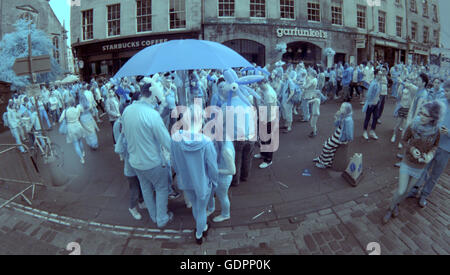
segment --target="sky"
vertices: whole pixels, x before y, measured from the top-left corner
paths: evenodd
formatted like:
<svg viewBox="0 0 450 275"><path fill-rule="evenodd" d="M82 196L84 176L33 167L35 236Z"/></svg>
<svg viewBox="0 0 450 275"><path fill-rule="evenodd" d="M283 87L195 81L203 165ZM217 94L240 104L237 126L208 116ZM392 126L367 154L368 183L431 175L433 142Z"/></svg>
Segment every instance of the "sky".
<svg viewBox="0 0 450 275"><path fill-rule="evenodd" d="M445 48L450 48L450 16L447 14L450 9L450 0L439 0L440 11L441 29L441 42ZM66 23L66 29L69 31L68 36L68 44L70 47L70 5L68 4L69 0L50 0L50 5L54 11L56 15L62 24L64 18Z"/></svg>
<svg viewBox="0 0 450 275"><path fill-rule="evenodd" d="M70 47L70 37L71 39L70 32L70 5L69 5L67 0L50 0L49 3L58 19L62 25L64 20L66 29L68 32L68 38L67 42L69 47Z"/></svg>

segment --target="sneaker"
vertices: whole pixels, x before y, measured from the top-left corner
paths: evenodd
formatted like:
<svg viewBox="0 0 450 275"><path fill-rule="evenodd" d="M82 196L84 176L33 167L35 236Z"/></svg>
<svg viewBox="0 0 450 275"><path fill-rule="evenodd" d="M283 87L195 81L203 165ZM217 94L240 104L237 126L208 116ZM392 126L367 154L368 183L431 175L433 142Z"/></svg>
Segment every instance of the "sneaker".
<svg viewBox="0 0 450 275"><path fill-rule="evenodd" d="M372 131L374 130L370 131L370 137L376 140L378 140L378 137L374 131Z"/></svg>
<svg viewBox="0 0 450 275"><path fill-rule="evenodd" d="M398 145L398 149L402 149L403 147L402 143L399 143Z"/></svg>
<svg viewBox="0 0 450 275"><path fill-rule="evenodd" d="M316 163L315 167L316 165L316 167L321 169L325 169L328 168L324 165L320 163Z"/></svg>
<svg viewBox="0 0 450 275"><path fill-rule="evenodd" d="M203 241L203 235L201 238L197 239L195 229L194 231L194 238L196 242L196 244L201 245Z"/></svg>
<svg viewBox="0 0 450 275"><path fill-rule="evenodd" d="M421 208L425 208L427 204L427 201L425 197L423 196L421 196L418 203Z"/></svg>
<svg viewBox="0 0 450 275"><path fill-rule="evenodd" d="M395 156L399 159L403 159L404 155L402 154L398 154Z"/></svg>
<svg viewBox="0 0 450 275"><path fill-rule="evenodd" d="M170 200L174 200L180 197L182 195L178 192L175 191L168 196L168 197Z"/></svg>
<svg viewBox="0 0 450 275"><path fill-rule="evenodd" d="M409 193L407 197L408 198L418 198L418 189L417 187L413 187L411 191Z"/></svg>
<svg viewBox="0 0 450 275"><path fill-rule="evenodd" d="M128 209L131 214L132 215L134 219L139 220L143 219L142 218L141 214L137 211L136 207L132 209L130 208Z"/></svg>
<svg viewBox="0 0 450 275"><path fill-rule="evenodd" d="M206 214L208 218L215 210L209 211L207 209Z"/></svg>
<svg viewBox="0 0 450 275"><path fill-rule="evenodd" d="M307 136L311 138L312 138L316 136L317 134L313 132L312 132Z"/></svg>
<svg viewBox="0 0 450 275"><path fill-rule="evenodd" d="M392 215L392 211L390 210L388 210L382 220L383 224L387 224L389 221Z"/></svg>
<svg viewBox="0 0 450 275"><path fill-rule="evenodd" d="M221 215L220 215L218 216L217 216L213 218L213 222L216 222L217 223L225 221L230 219L229 215L228 217L225 217Z"/></svg>
<svg viewBox="0 0 450 275"><path fill-rule="evenodd" d="M381 124L382 123L381 120L377 120L377 124Z"/></svg>
<svg viewBox="0 0 450 275"><path fill-rule="evenodd" d="M262 169L269 167L271 164L272 166L272 162L268 163L267 162L263 162L259 167Z"/></svg>
<svg viewBox="0 0 450 275"><path fill-rule="evenodd" d="M211 227L209 222L207 222L206 227L206 228L203 232L203 237L206 238L208 234L208 232L210 228Z"/></svg>
<svg viewBox="0 0 450 275"><path fill-rule="evenodd" d="M394 167L399 168L400 168L401 164L401 162L398 162L394 164Z"/></svg>
<svg viewBox="0 0 450 275"><path fill-rule="evenodd" d="M83 165L85 162L84 156L80 161Z"/></svg>
<svg viewBox="0 0 450 275"><path fill-rule="evenodd" d="M394 134L391 139L391 143L395 143L396 139L396 135Z"/></svg>
<svg viewBox="0 0 450 275"><path fill-rule="evenodd" d="M296 109L294 107L293 113L294 115L298 115L298 113Z"/></svg>
<svg viewBox="0 0 450 275"><path fill-rule="evenodd" d="M190 202L186 202L186 208L191 209L192 208L192 204Z"/></svg>
<svg viewBox="0 0 450 275"><path fill-rule="evenodd" d="M254 158L259 159L263 158L262 157L262 155L260 154L256 154L255 153Z"/></svg>
<svg viewBox="0 0 450 275"><path fill-rule="evenodd" d="M143 203L138 203L138 207L141 209L147 209L146 204L145 206L145 202L141 202Z"/></svg>
<svg viewBox="0 0 450 275"><path fill-rule="evenodd" d="M363 138L367 140L369 139L367 132L368 131L364 131L363 134Z"/></svg>
<svg viewBox="0 0 450 275"><path fill-rule="evenodd" d="M169 219L168 220L165 225L161 226L158 226L158 228L162 228L165 227L170 224L173 220L174 216L173 212L168 212Z"/></svg>

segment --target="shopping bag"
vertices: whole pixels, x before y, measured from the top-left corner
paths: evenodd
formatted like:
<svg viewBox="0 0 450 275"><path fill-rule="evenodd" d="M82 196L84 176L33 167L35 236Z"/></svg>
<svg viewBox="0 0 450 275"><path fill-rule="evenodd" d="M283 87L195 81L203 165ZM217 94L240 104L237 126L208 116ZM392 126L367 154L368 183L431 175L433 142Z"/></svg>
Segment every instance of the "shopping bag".
<svg viewBox="0 0 450 275"><path fill-rule="evenodd" d="M342 174L343 177L353 186L357 186L360 182L362 178L363 174L363 169L362 154L360 153L355 153L350 160L348 165L346 169Z"/></svg>
<svg viewBox="0 0 450 275"><path fill-rule="evenodd" d="M66 119L64 119L59 128L59 132L60 134L65 135L67 134L67 126Z"/></svg>

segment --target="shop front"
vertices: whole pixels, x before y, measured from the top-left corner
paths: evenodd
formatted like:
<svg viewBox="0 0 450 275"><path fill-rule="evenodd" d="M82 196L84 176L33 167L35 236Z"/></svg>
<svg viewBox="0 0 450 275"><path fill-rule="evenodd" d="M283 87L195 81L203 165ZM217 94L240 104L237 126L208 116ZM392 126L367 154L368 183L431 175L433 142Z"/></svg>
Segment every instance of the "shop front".
<svg viewBox="0 0 450 275"><path fill-rule="evenodd" d="M427 65L429 64L430 49L426 47L424 47L420 45L414 44L410 44L409 47L409 54L408 59L412 64Z"/></svg>
<svg viewBox="0 0 450 275"><path fill-rule="evenodd" d="M92 78L107 77L111 77L134 55L146 47L176 39L199 39L199 32L189 32L187 33L171 33L123 38L112 40L106 40L95 43L87 43L75 45L73 47L74 55L77 60L78 67L79 67L82 80L88 81Z"/></svg>
<svg viewBox="0 0 450 275"><path fill-rule="evenodd" d="M396 63L406 63L406 46L401 43L376 39L374 49L374 60L377 61L389 64L389 67L393 67Z"/></svg>

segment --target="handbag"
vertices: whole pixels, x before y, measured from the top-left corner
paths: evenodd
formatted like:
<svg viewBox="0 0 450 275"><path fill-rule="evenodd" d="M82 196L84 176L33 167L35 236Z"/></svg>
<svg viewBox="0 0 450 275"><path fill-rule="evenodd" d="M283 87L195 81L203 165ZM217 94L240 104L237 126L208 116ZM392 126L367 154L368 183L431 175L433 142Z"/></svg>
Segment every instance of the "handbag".
<svg viewBox="0 0 450 275"><path fill-rule="evenodd" d="M360 153L355 153L350 160L350 161L346 169L342 174L342 175L352 186L356 187L360 182L362 178L363 172L362 158L362 154Z"/></svg>
<svg viewBox="0 0 450 275"><path fill-rule="evenodd" d="M60 134L65 135L67 134L67 126L66 119L64 119L60 126L58 130Z"/></svg>

